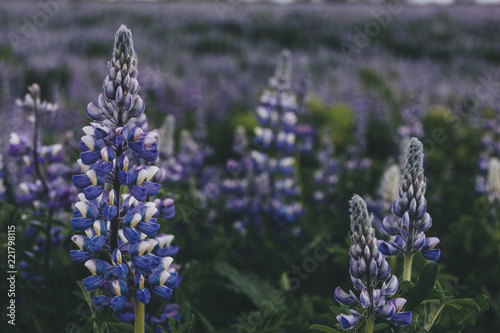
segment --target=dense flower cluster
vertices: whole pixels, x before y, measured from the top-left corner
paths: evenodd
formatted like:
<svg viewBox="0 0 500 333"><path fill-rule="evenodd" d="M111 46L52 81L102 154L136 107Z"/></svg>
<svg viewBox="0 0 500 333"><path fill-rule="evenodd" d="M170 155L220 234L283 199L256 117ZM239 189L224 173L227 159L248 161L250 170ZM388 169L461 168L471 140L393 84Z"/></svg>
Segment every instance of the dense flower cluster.
<svg viewBox="0 0 500 333"><path fill-rule="evenodd" d="M332 141L330 132L325 132L321 138L322 147L318 154L318 158L321 168L316 171L314 175L314 179L320 189L314 193L314 200L321 202L330 197L335 193L337 189L336 186L339 180L340 165L334 154L335 148Z"/></svg>
<svg viewBox="0 0 500 333"><path fill-rule="evenodd" d="M483 152L480 154L478 165L479 173L476 179L476 191L481 194L487 194L489 198L490 202L494 203L496 194L490 190L495 188L491 182L495 176L495 172L494 168L500 156L500 122L496 116L494 119L485 120L484 123L483 128L485 132L482 139Z"/></svg>
<svg viewBox="0 0 500 333"><path fill-rule="evenodd" d="M178 161L175 151L175 117L172 115L168 115L165 120L159 131L159 136L161 140L159 147L159 167L160 169L156 176L159 182L163 183L166 182L176 182L182 179L183 173L183 167Z"/></svg>
<svg viewBox="0 0 500 333"><path fill-rule="evenodd" d="M382 225L383 229L387 235L392 236L392 240L381 242L379 249L384 255L389 256L396 255L401 253L407 256L412 256L415 252L420 251L425 259L435 262L439 259L440 254L440 250L434 248L440 241L435 237L426 237L425 233L432 225L432 220L430 216L426 211L427 202L425 198L426 186L423 164L424 156L422 143L416 138L412 138L406 147L405 161L402 173L398 199L394 201L392 208L393 216L388 216L383 220Z"/></svg>
<svg viewBox="0 0 500 333"><path fill-rule="evenodd" d="M12 132L9 139L8 155L18 160L24 171L24 176L16 191L18 204L29 207L36 214L47 212L54 214L61 210L71 208L73 191L69 181L72 169L63 162L65 153L62 144L40 145L40 122L42 117L54 113L59 107L55 104L40 100L40 88L37 83L27 88L30 92L25 95L24 100L16 99L16 105L25 110L29 114L28 118L33 127L26 132L31 133L32 137L28 138L27 134Z"/></svg>
<svg viewBox="0 0 500 333"><path fill-rule="evenodd" d="M291 89L291 53L286 50L281 53L280 61L274 75L270 80L270 89L263 92L256 113L259 124L254 130L256 144L263 149L251 151L251 155L254 165L256 191L260 201L258 205L261 214L268 214L281 223L294 220L301 216L303 212L302 205L294 199L301 191L295 180L295 158L297 131L297 105L296 98Z"/></svg>
<svg viewBox="0 0 500 333"><path fill-rule="evenodd" d="M232 150L234 158L229 159L226 164L226 169L230 177L223 180L222 187L227 196L226 201L226 207L228 210L240 212L243 220L235 222L235 226L243 235L246 231L246 227L251 223L258 224L258 202L254 194L255 188L254 184L252 183L253 165L251 157L247 154L248 150L248 145L246 131L243 126L237 126L233 143Z"/></svg>
<svg viewBox="0 0 500 333"><path fill-rule="evenodd" d="M382 222L384 217L391 213L391 210L393 201L398 195L400 183L400 170L398 164L391 164L386 170L383 175L377 192L377 196L376 200L367 200L368 206L373 213L374 211L374 224L375 228L379 233L384 234L385 233L382 227Z"/></svg>
<svg viewBox="0 0 500 333"><path fill-rule="evenodd" d="M172 256L176 254L178 249L171 245L173 235L156 235L160 226L156 220L161 211L171 218L175 212L172 199L151 202L147 200L158 193L160 185L151 181L160 168L150 165L130 165L133 158L145 162L156 162L158 151L155 132L146 132L137 125L145 107L143 100L138 96L137 63L130 30L123 25L116 34L112 60L109 64L110 72L104 81L104 93L99 96L98 104L90 103L86 110L88 117L94 121L83 129L85 133L80 142L81 152L78 162L84 173L73 176L74 185L84 192L79 194L71 222L73 229L78 232L85 232L85 236L75 234L72 239L79 249L70 251L73 261L84 263L92 275L82 280L85 287L89 292L101 288L102 295L92 298L97 308L111 306L115 312L123 309L130 295L144 304L148 304L152 293L168 301L180 281ZM105 260L103 253L111 254L111 263ZM127 188L129 193L120 193L123 187Z"/></svg>
<svg viewBox="0 0 500 333"><path fill-rule="evenodd" d="M43 118L55 114L58 109L58 105L40 100L40 88L38 84L34 84L28 87L28 91L23 100L17 98L16 103L18 108L22 109L27 116L30 127L23 133L10 132L8 156L14 159L19 167L20 173L20 182L14 190L17 204L26 209L29 213L23 236L33 240L33 249L25 254L31 257L35 257L37 253L43 253L46 258L46 266L50 264L49 255L52 247L57 247L63 242L64 238L61 227L52 227L52 219L70 209L75 196L75 192L71 183L71 176L73 169L66 162L67 152L63 151L63 144L41 145L40 124ZM42 279L34 267L29 265L24 261L20 261L21 276L31 282L38 282ZM46 223L39 222L41 214L47 215Z"/></svg>
<svg viewBox="0 0 500 333"><path fill-rule="evenodd" d="M6 189L4 181L5 175L5 165L3 161L3 156L4 155L0 154L0 200L6 200Z"/></svg>
<svg viewBox="0 0 500 333"><path fill-rule="evenodd" d="M350 329L357 325L361 317L373 321L377 315L397 325L405 326L410 324L412 320L412 312L400 312L407 301L403 298L395 298L388 301L386 298L393 296L399 287L398 279L391 272L390 266L378 249L375 231L372 227L372 217L369 213L365 202L360 196L354 195L350 201L351 227L350 239L352 243L350 250L350 273L352 282L356 290L360 291L359 299L352 291L346 292L339 287L335 289L334 297L342 305L360 305L366 313L361 313L355 310L351 310L349 315L341 314L336 317L343 329ZM380 289L376 289L379 283L388 279L387 283L383 282Z"/></svg>

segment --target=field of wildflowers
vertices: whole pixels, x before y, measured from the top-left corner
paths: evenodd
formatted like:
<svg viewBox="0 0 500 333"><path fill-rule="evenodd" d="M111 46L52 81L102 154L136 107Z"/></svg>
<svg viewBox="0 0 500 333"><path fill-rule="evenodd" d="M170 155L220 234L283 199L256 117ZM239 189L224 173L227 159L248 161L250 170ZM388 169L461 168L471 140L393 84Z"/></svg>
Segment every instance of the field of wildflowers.
<svg viewBox="0 0 500 333"><path fill-rule="evenodd" d="M203 3L41 1L37 2L0 2L0 251L1 332L136 332L236 332L240 333L357 332L496 332L500 330L500 37L500 6L410 6L397 1L377 5L299 4L284 6L219 0Z"/></svg>

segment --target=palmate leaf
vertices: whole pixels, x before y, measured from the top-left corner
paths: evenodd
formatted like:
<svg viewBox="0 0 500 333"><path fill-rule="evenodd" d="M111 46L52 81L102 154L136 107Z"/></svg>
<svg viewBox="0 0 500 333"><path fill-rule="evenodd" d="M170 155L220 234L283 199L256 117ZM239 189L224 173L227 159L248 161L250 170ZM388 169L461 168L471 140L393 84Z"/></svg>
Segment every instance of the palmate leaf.
<svg viewBox="0 0 500 333"><path fill-rule="evenodd" d="M474 299L466 298L460 299L456 299L448 300L445 304L444 315L448 315L452 318L454 323L458 325L474 325L478 316L489 307L489 298L482 294L480 294Z"/></svg>
<svg viewBox="0 0 500 333"><path fill-rule="evenodd" d="M310 330L316 330L321 332L330 333L341 333L341 331L339 331L324 325L315 324L309 327Z"/></svg>
<svg viewBox="0 0 500 333"><path fill-rule="evenodd" d="M239 271L228 264L221 262L217 262L214 266L215 271L221 275L227 277L231 282L231 288L237 293L245 295L253 301L259 303L269 300L269 295L272 295L273 291L277 290L277 288L272 286L271 284L250 273L244 273Z"/></svg>

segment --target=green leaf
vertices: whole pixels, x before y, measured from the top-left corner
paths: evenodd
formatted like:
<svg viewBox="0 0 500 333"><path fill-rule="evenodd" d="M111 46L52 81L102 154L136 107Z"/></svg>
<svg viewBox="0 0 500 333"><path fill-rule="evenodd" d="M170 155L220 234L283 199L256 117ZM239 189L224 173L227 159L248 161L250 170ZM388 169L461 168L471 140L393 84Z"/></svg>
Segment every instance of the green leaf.
<svg viewBox="0 0 500 333"><path fill-rule="evenodd" d="M456 307L459 311L463 306L467 306L475 308L477 311L481 311L481 309L475 301L471 299L453 299L448 301L447 300L446 304L449 305ZM459 308L456 306L460 306L460 308Z"/></svg>
<svg viewBox="0 0 500 333"><path fill-rule="evenodd" d="M189 326L190 328L189 333L194 333L195 331L196 318L194 314L192 314L191 319L190 325Z"/></svg>
<svg viewBox="0 0 500 333"><path fill-rule="evenodd" d="M427 296L433 288L435 284L438 275L439 269L439 265L435 263L428 263L422 270L420 274L418 282L414 288L409 291L408 295L406 295L407 302L405 306L405 311L411 311L417 307Z"/></svg>
<svg viewBox="0 0 500 333"><path fill-rule="evenodd" d="M342 333L339 331L334 329L327 326L317 324L313 324L309 329L311 330L315 330L328 333Z"/></svg>
<svg viewBox="0 0 500 333"><path fill-rule="evenodd" d="M126 323L122 323L108 322L107 324L108 326L117 330L117 332L134 332L134 328L135 329L133 325Z"/></svg>
<svg viewBox="0 0 500 333"><path fill-rule="evenodd" d="M390 327L391 326L385 323L381 323L379 324L378 324L373 327L373 331L375 332L380 331L386 329Z"/></svg>

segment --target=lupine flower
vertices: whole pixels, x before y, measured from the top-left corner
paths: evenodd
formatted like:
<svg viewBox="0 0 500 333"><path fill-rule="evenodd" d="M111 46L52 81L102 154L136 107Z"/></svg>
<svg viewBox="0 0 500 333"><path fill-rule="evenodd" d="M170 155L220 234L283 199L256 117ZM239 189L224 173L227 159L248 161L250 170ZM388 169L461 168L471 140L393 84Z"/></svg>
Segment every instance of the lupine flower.
<svg viewBox="0 0 500 333"><path fill-rule="evenodd" d="M60 246L65 237L62 233L60 227L52 227L53 217L57 216L70 209L74 198L74 188L69 184L72 168L63 163L67 155L61 144L41 145L40 123L42 118L57 113L58 105L40 99L40 87L36 83L28 87L28 91L23 100L17 98L16 106L24 111L29 121L25 122L32 128L28 128L22 133L10 132L8 155L16 161L22 174L15 190L17 204L24 208L31 218L28 221L22 236L33 240L33 255L38 254L45 255L45 267L51 266L50 254L51 248ZM33 282L42 281L34 269L24 262L21 269L21 275L27 280ZM42 224L37 220L41 214L47 214L47 223ZM40 231L44 229L45 233Z"/></svg>
<svg viewBox="0 0 500 333"><path fill-rule="evenodd" d="M370 168L372 162L368 158L362 157L366 154L367 140L367 124L368 120L367 113L372 106L370 102L363 99L359 100L355 100L353 104L353 109L355 113L354 136L356 139L356 144L347 148L348 158L346 165L346 170L351 171Z"/></svg>
<svg viewBox="0 0 500 333"><path fill-rule="evenodd" d="M339 164L334 155L335 150L329 130L321 136L321 149L317 156L321 166L314 174L314 179L320 189L314 193L314 199L319 202L323 201L329 196L333 195L336 191L336 185L339 180L338 173L339 175Z"/></svg>
<svg viewBox="0 0 500 333"><path fill-rule="evenodd" d="M4 183L5 171L5 166L3 160L3 156L4 155L0 154L0 200L6 200L6 188Z"/></svg>
<svg viewBox="0 0 500 333"><path fill-rule="evenodd" d="M180 281L176 268L172 263L176 250L168 251L173 235L166 242L164 236L155 237L160 226L156 218L160 213L172 218L175 213L172 200L148 202L148 198L155 196L159 192L160 185L151 181L160 168L152 165L131 165L133 158L150 163L156 161L158 153L156 132L146 132L138 126L137 120L144 113L145 105L139 94L137 62L130 30L122 25L116 35L112 59L109 64L110 72L104 81L104 93L99 96L98 104L90 103L86 111L89 118L95 121L83 128L85 133L80 142L81 152L79 161L83 174L73 176L74 185L84 192L79 194L71 222L73 229L78 232L85 232L85 236L75 234L72 239L79 249L70 251L73 261L84 263L92 275L81 281L89 292L100 288L102 295L93 297L94 304L99 308L111 306L115 312L124 308L130 296L147 305L152 293L167 302ZM111 262L99 259L102 252L111 254ZM129 194L120 194L122 186L128 187Z"/></svg>
<svg viewBox="0 0 500 333"><path fill-rule="evenodd" d="M400 183L400 172L398 164L391 164L383 174L377 194L377 199L368 201L368 205L371 210L374 211L374 223L376 230L382 234L386 234L382 227L382 221L385 216L391 212L392 204L394 200L398 195Z"/></svg>
<svg viewBox="0 0 500 333"><path fill-rule="evenodd" d="M182 179L183 173L183 167L178 161L174 151L175 141L174 137L175 131L175 117L172 115L168 115L158 132L161 139L159 146L159 161L160 169L157 175L157 179L161 182L176 182Z"/></svg>
<svg viewBox="0 0 500 333"><path fill-rule="evenodd" d="M497 116L496 118L484 121L483 128L484 134L482 140L483 151L479 157L478 168L479 173L476 178L476 191L480 194L488 194L487 188L488 178L492 158L500 159L500 123Z"/></svg>
<svg viewBox="0 0 500 333"><path fill-rule="evenodd" d="M488 196L488 200L489 200L491 204L500 203L500 161L496 158L492 157L490 160L487 177L486 190Z"/></svg>
<svg viewBox="0 0 500 333"><path fill-rule="evenodd" d="M300 192L300 188L295 182L295 159L294 154L297 150L297 103L296 98L291 89L291 53L285 49L281 54L275 74L269 81L270 89L264 91L261 97L259 105L256 110L256 114L259 125L254 129L256 145L262 150L255 150L250 153L253 163L254 174L247 204L252 209L256 209L254 221L259 224L262 218L256 216L261 214L271 217L281 224L293 221L302 215L303 211L300 203L296 202L294 197ZM306 131L308 136L311 132Z"/></svg>
<svg viewBox="0 0 500 333"><path fill-rule="evenodd" d="M393 204L392 208L393 216L388 216L382 221L382 226L386 234L390 236L394 236L393 240L381 242L379 249L385 256L392 256L400 253L411 257L415 252L420 251L425 259L434 262L438 260L440 255L440 250L434 248L440 241L435 237L426 237L425 232L430 229L432 222L430 215L426 211L427 202L425 198L426 184L424 174L423 162L424 158L422 143L417 138L412 138L408 144L406 150L405 161L401 178L401 186L399 190L399 197Z"/></svg>
<svg viewBox="0 0 500 333"><path fill-rule="evenodd" d="M359 195L353 195L350 204L351 233L350 238L352 245L350 249L350 270L351 279L355 289L361 292L358 298L353 291L345 292L341 287L337 287L333 297L341 304L349 306L356 305L361 306L363 312L351 309L349 314L341 314L336 317L344 330L353 329L359 322L360 318L365 318L369 321L373 321L376 317L380 317L400 326L405 326L410 324L412 320L412 312L400 312L406 302L405 298L395 298L388 301L385 299L394 295L399 286L396 276L391 275L390 267L383 255L379 252L374 230L372 226L372 215L369 215L365 201ZM383 282L380 289L376 289L380 282Z"/></svg>

